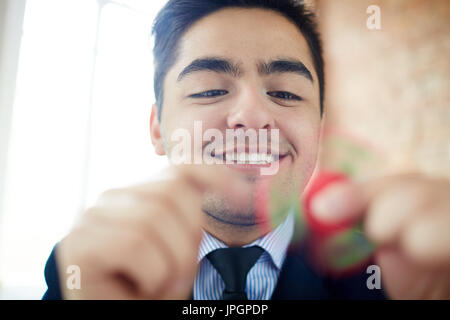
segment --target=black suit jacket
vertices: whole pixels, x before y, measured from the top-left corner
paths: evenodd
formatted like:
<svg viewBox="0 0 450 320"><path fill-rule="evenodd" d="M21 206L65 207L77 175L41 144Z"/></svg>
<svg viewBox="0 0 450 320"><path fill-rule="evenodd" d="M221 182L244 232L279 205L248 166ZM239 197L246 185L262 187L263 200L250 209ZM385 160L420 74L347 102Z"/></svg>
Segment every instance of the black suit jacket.
<svg viewBox="0 0 450 320"><path fill-rule="evenodd" d="M288 252L280 273L277 284L271 298L273 300L308 300L331 299L362 299L366 300L383 299L387 298L382 289L368 289L366 283L367 279L370 275L366 274L363 270L347 277L335 278L320 276L311 268L306 257L305 253L300 250L290 248ZM55 249L53 249L46 264L44 273L48 288L43 297L44 300L58 300L62 298L57 266L55 258Z"/></svg>

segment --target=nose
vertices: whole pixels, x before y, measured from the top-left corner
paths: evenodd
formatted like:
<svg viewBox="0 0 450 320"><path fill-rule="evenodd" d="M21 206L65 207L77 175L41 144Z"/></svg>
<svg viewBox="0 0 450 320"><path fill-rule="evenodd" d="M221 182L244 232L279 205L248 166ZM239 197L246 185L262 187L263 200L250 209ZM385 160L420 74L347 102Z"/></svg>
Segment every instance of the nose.
<svg viewBox="0 0 450 320"><path fill-rule="evenodd" d="M254 130L263 129L270 129L274 128L274 119L263 98L258 90L250 89L248 88L243 90L239 96L236 103L230 111L227 117L227 127L233 129L256 129Z"/></svg>

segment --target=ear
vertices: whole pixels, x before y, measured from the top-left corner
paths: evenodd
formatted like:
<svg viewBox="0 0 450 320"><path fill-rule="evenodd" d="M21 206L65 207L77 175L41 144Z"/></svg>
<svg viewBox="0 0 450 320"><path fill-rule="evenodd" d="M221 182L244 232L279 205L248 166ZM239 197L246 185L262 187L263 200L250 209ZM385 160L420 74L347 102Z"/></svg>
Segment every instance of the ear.
<svg viewBox="0 0 450 320"><path fill-rule="evenodd" d="M164 155L166 154L164 148L162 140L160 125L158 118L158 109L155 103L154 105L153 103L150 118L150 130L151 140L153 145L155 149L156 154L160 155Z"/></svg>

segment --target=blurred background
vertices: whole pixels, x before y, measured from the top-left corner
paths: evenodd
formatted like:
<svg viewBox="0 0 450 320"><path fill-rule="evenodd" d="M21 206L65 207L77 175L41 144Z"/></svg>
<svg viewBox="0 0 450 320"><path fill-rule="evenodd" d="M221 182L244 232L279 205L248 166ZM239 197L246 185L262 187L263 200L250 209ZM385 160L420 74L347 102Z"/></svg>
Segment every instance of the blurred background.
<svg viewBox="0 0 450 320"><path fill-rule="evenodd" d="M153 96L151 42L149 35L153 18L166 0L0 0L0 299L40 299L46 288L43 275L44 264L52 248L70 229L76 218L105 189L143 182L168 164L165 158L154 155L149 132L149 117ZM363 177L412 170L436 176L450 176L450 2L446 0L309 0L309 4L317 13L325 49L326 73L326 127L321 157L321 166L345 169ZM366 9L373 4L379 8L379 28L369 29L367 21L373 15Z"/></svg>

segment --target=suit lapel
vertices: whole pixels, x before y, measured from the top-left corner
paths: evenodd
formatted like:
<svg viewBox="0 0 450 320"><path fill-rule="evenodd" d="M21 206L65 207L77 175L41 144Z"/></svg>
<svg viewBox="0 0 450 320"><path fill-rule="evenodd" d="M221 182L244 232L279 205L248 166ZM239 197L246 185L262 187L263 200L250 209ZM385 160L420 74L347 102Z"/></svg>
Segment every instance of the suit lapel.
<svg viewBox="0 0 450 320"><path fill-rule="evenodd" d="M271 300L292 300L325 299L329 298L323 279L316 274L309 268L303 255L300 253L294 251L290 251L287 255L279 276L277 284L272 295Z"/></svg>
<svg viewBox="0 0 450 320"><path fill-rule="evenodd" d="M272 295L271 300L298 300L339 299L344 299L356 300L360 299L367 300L384 300L389 298L384 290L369 290L366 283L368 275L363 268L352 273L344 276L334 278L325 276L320 276L310 268L305 257L305 253L301 251L289 250L278 279L277 285ZM374 262L368 261L368 265Z"/></svg>

